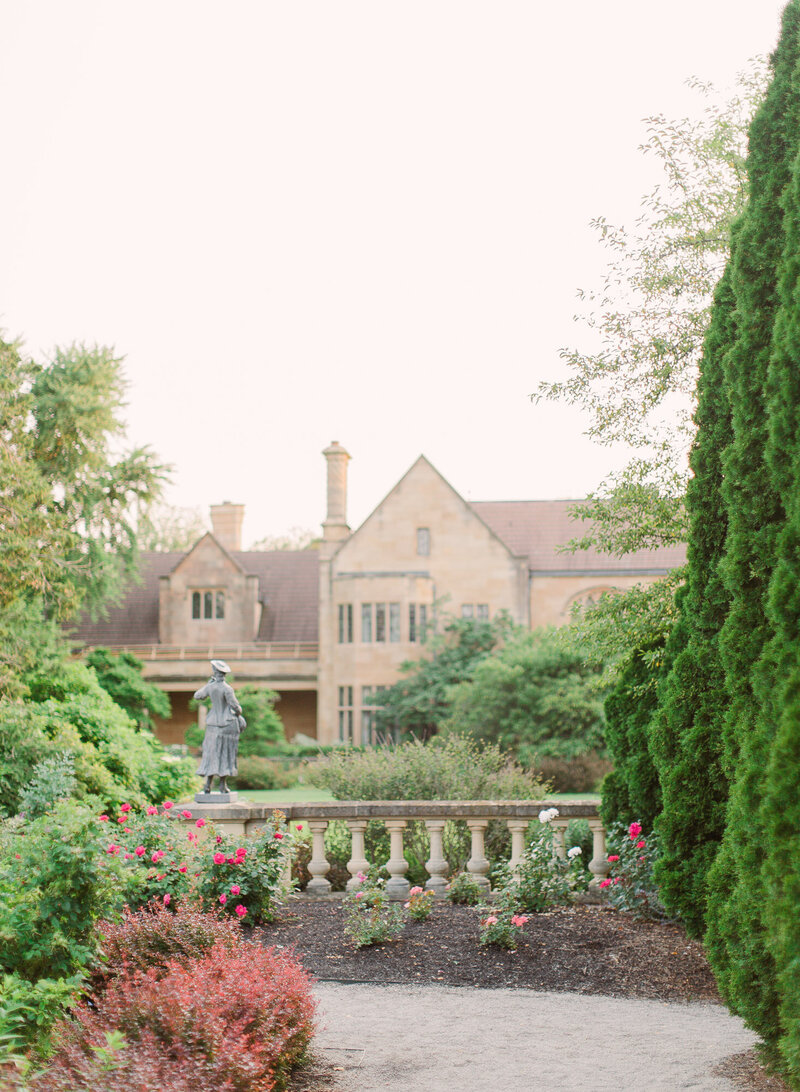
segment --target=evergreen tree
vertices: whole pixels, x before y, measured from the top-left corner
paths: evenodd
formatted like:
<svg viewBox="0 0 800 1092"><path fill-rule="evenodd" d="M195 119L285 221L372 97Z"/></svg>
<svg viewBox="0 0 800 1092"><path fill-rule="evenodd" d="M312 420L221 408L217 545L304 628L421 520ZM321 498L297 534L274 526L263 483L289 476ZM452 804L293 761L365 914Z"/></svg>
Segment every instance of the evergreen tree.
<svg viewBox="0 0 800 1092"><path fill-rule="evenodd" d="M730 441L730 412L723 378L722 359L735 334L730 265L717 289L698 382L697 435L689 461L693 472L687 491L687 510L690 526L686 584L679 598L680 618L668 642L671 667L660 688L659 708L650 727L650 749L657 766L663 800L663 812L657 824L662 854L656 868L660 897L669 911L682 918L691 935L702 936L705 918L707 873L719 847L724 828L728 783L721 764L721 732L726 706L725 677L719 653L719 632L726 616L728 597L719 572L728 523L722 499L722 453Z"/></svg>
<svg viewBox="0 0 800 1092"><path fill-rule="evenodd" d="M731 404L733 439L723 456L723 494L728 515L726 553L721 569L731 604L719 638L729 703L723 732L723 766L732 783L722 844L710 871L706 947L723 996L754 1030L769 1041L778 1026L779 1006L774 965L763 921L766 891L761 871L766 837L761 809L767 764L777 716L777 686L763 674L764 658L772 633L765 606L784 510L766 459L768 432L767 381L771 341L778 301L778 276L784 240L781 203L798 143L798 90L792 79L798 56L799 0L793 0L784 11L781 37L772 59L773 79L751 128L748 164L751 198L737 230L732 251L731 281L736 303L736 336L723 364Z"/></svg>
<svg viewBox="0 0 800 1092"><path fill-rule="evenodd" d="M659 670L659 660L642 654L656 649L636 649L605 703L606 728L605 735L609 755L614 763L614 770L603 780L602 791L601 816L607 828L616 823L641 822L646 831L650 831L661 808L661 793L656 770L648 748L648 726L657 704L657 681ZM658 648L663 654L663 642L659 642Z"/></svg>

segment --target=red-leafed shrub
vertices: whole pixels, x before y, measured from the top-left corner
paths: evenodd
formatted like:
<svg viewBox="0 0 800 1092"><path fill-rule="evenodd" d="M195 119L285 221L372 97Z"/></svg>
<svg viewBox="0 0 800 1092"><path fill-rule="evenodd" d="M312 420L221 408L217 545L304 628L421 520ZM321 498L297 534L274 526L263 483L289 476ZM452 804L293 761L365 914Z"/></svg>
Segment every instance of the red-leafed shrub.
<svg viewBox="0 0 800 1092"><path fill-rule="evenodd" d="M216 943L206 955L187 964L172 959L164 968L122 975L111 980L105 992L94 999L93 1006L79 1006L72 1022L64 1022L53 1035L56 1049L49 1072L30 1083L35 1092L70 1092L124 1088L133 1092L190 1088L195 1092L279 1092L286 1087L289 1071L303 1060L313 1033L314 1006L308 975L289 955L242 942L233 949ZM110 1038L118 1030L126 1043L109 1053ZM181 1083L172 1083L172 1073L181 1074Z"/></svg>
<svg viewBox="0 0 800 1092"><path fill-rule="evenodd" d="M185 964L205 955L216 943L231 949L242 943L241 927L238 921L217 911L205 911L196 903L180 902L173 911L154 898L147 907L135 912L126 909L122 922L101 922L97 927L103 952L107 959L106 975L111 975L156 969L159 975L164 972L171 960Z"/></svg>

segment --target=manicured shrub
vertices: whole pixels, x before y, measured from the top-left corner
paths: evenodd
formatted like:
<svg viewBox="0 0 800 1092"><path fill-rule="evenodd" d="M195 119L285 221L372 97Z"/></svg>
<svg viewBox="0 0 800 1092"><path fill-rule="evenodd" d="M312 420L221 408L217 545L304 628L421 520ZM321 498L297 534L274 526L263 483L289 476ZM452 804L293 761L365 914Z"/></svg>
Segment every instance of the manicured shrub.
<svg viewBox="0 0 800 1092"><path fill-rule="evenodd" d="M284 1089L291 1069L303 1061L314 1031L314 1005L307 973L287 954L244 943L232 949L227 944L217 944L205 955L186 964L176 960L144 974L121 975L110 982L105 992L75 1011L73 1021L61 1024L53 1037L57 1048L48 1074L32 1083L34 1092L62 1092L104 1088L109 1033L121 1032L113 1062L114 1088L133 1087L193 1088L198 1092L220 1088L238 1092L266 1092ZM167 1083L160 1086L132 1084L133 1076L144 1067ZM173 1072L182 1072L195 1083L168 1084ZM181 1064L173 1071L158 1058Z"/></svg>
<svg viewBox="0 0 800 1092"><path fill-rule="evenodd" d="M455 904L477 906L483 898L483 890L481 886L473 876L466 872L459 872L451 881L447 889L447 899Z"/></svg>
<svg viewBox="0 0 800 1092"><path fill-rule="evenodd" d="M178 902L174 910L155 898L148 906L135 912L126 909L120 922L99 922L97 930L104 959L104 971L106 976L153 970L163 974L170 963L188 964L204 955L216 945L233 949L242 943L241 927L235 918L223 913L220 908L205 911L196 903L188 901Z"/></svg>
<svg viewBox="0 0 800 1092"><path fill-rule="evenodd" d="M238 772L230 781L237 789L272 790L283 788L287 788L296 783L297 777L296 772L292 770L286 770L278 763L265 757L255 755L249 756L238 755Z"/></svg>

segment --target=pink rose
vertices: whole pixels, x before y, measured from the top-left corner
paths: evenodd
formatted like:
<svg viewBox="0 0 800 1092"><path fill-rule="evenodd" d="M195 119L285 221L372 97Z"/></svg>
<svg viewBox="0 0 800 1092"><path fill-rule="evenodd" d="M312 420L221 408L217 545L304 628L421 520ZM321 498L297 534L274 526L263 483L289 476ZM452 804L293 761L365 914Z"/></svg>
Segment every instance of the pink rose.
<svg viewBox="0 0 800 1092"><path fill-rule="evenodd" d="M103 814L98 817L99 821L104 822L108 822L109 820L109 816L105 814Z"/></svg>
<svg viewBox="0 0 800 1092"><path fill-rule="evenodd" d="M409 892L409 897L413 897L419 895L423 893L423 888L419 886L414 886L416 887L411 888Z"/></svg>
<svg viewBox="0 0 800 1092"><path fill-rule="evenodd" d="M303 825L302 823L298 823L296 827L296 828L298 831L302 831L303 829Z"/></svg>
<svg viewBox="0 0 800 1092"><path fill-rule="evenodd" d="M217 835L215 839L216 843L220 844L223 840L221 835Z"/></svg>
<svg viewBox="0 0 800 1092"><path fill-rule="evenodd" d="M227 897L224 893L219 896L219 901L221 905L225 905L227 901Z"/></svg>
<svg viewBox="0 0 800 1092"><path fill-rule="evenodd" d="M243 859L247 854L247 849L244 847L239 847L236 852L236 856Z"/></svg>
<svg viewBox="0 0 800 1092"><path fill-rule="evenodd" d="M127 822L126 816L122 814L116 821L120 824Z"/></svg>
<svg viewBox="0 0 800 1092"><path fill-rule="evenodd" d="M120 809L122 812L126 812L130 811L132 806L128 803L126 803L121 805Z"/></svg>
<svg viewBox="0 0 800 1092"><path fill-rule="evenodd" d="M364 896L364 892L360 891L355 894L355 899L360 899Z"/></svg>
<svg viewBox="0 0 800 1092"><path fill-rule="evenodd" d="M158 808L152 805L147 807L146 812L147 815L154 815L158 814Z"/></svg>
<svg viewBox="0 0 800 1092"><path fill-rule="evenodd" d="M136 856L140 857L144 855L146 851L145 847L142 845L139 846L134 849Z"/></svg>
<svg viewBox="0 0 800 1092"><path fill-rule="evenodd" d="M219 852L214 854L213 859L214 863L218 865L225 862L225 855Z"/></svg>
<svg viewBox="0 0 800 1092"><path fill-rule="evenodd" d="M498 920L496 916L491 915L484 921L484 926L488 926L496 924Z"/></svg>
<svg viewBox="0 0 800 1092"><path fill-rule="evenodd" d="M614 862L619 861L620 858L619 855L612 855L608 856L608 862Z"/></svg>
<svg viewBox="0 0 800 1092"><path fill-rule="evenodd" d="M607 878L600 882L599 887L602 888L606 888L612 884L612 880Z"/></svg>
<svg viewBox="0 0 800 1092"><path fill-rule="evenodd" d="M126 852L124 855L124 860L133 859L134 855Z"/></svg>
<svg viewBox="0 0 800 1092"><path fill-rule="evenodd" d="M206 821L201 818L196 821L195 826L198 828L202 828L206 825Z"/></svg>
<svg viewBox="0 0 800 1092"><path fill-rule="evenodd" d="M629 827L629 836L632 841L636 840L642 832L641 824L637 822L632 822Z"/></svg>
<svg viewBox="0 0 800 1092"><path fill-rule="evenodd" d="M107 853L113 855L117 853L119 848L118 846L112 843L107 847Z"/></svg>
<svg viewBox="0 0 800 1092"><path fill-rule="evenodd" d="M240 886L235 884L230 887L230 893L235 896L240 895Z"/></svg>
<svg viewBox="0 0 800 1092"><path fill-rule="evenodd" d="M180 874L181 873L186 873L187 871L187 867L185 864L180 866L178 870Z"/></svg>
<svg viewBox="0 0 800 1092"><path fill-rule="evenodd" d="M283 834L281 832L277 831L276 831L273 836L274 838L279 840L283 838Z"/></svg>
<svg viewBox="0 0 800 1092"><path fill-rule="evenodd" d="M186 819L190 819L192 818L192 814L190 811L186 810L182 810L180 814Z"/></svg>
<svg viewBox="0 0 800 1092"><path fill-rule="evenodd" d="M164 852L159 850L154 852L151 856L151 862L156 863L164 856Z"/></svg>
<svg viewBox="0 0 800 1092"><path fill-rule="evenodd" d="M171 899L171 895L167 892L163 897L163 902L165 906L169 906Z"/></svg>
<svg viewBox="0 0 800 1092"><path fill-rule="evenodd" d="M235 907L235 912L241 920L247 913L247 908L240 904Z"/></svg>
<svg viewBox="0 0 800 1092"><path fill-rule="evenodd" d="M165 801L164 801L162 805L165 810L170 810L174 805L172 801L167 800Z"/></svg>
<svg viewBox="0 0 800 1092"><path fill-rule="evenodd" d="M511 923L516 926L521 927L528 921L528 916L524 915L513 915L511 919Z"/></svg>
<svg viewBox="0 0 800 1092"><path fill-rule="evenodd" d="M637 842L635 848L640 849L645 848L646 846L646 841L644 840L639 840L641 841Z"/></svg>

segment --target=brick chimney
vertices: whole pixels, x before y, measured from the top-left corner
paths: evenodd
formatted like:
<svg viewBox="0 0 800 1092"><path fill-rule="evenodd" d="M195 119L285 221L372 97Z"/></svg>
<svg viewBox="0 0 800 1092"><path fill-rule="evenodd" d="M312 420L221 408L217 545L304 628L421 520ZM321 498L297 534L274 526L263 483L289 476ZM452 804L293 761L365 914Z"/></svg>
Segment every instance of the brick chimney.
<svg viewBox="0 0 800 1092"><path fill-rule="evenodd" d="M212 505L210 509L213 533L218 542L228 551L240 551L242 547L242 525L244 517L245 505L235 504L225 500L222 504Z"/></svg>
<svg viewBox="0 0 800 1092"><path fill-rule="evenodd" d="M337 441L333 441L323 452L327 462L327 514L322 526L324 541L339 541L349 536L350 530L346 520L347 464L350 458L348 453Z"/></svg>

